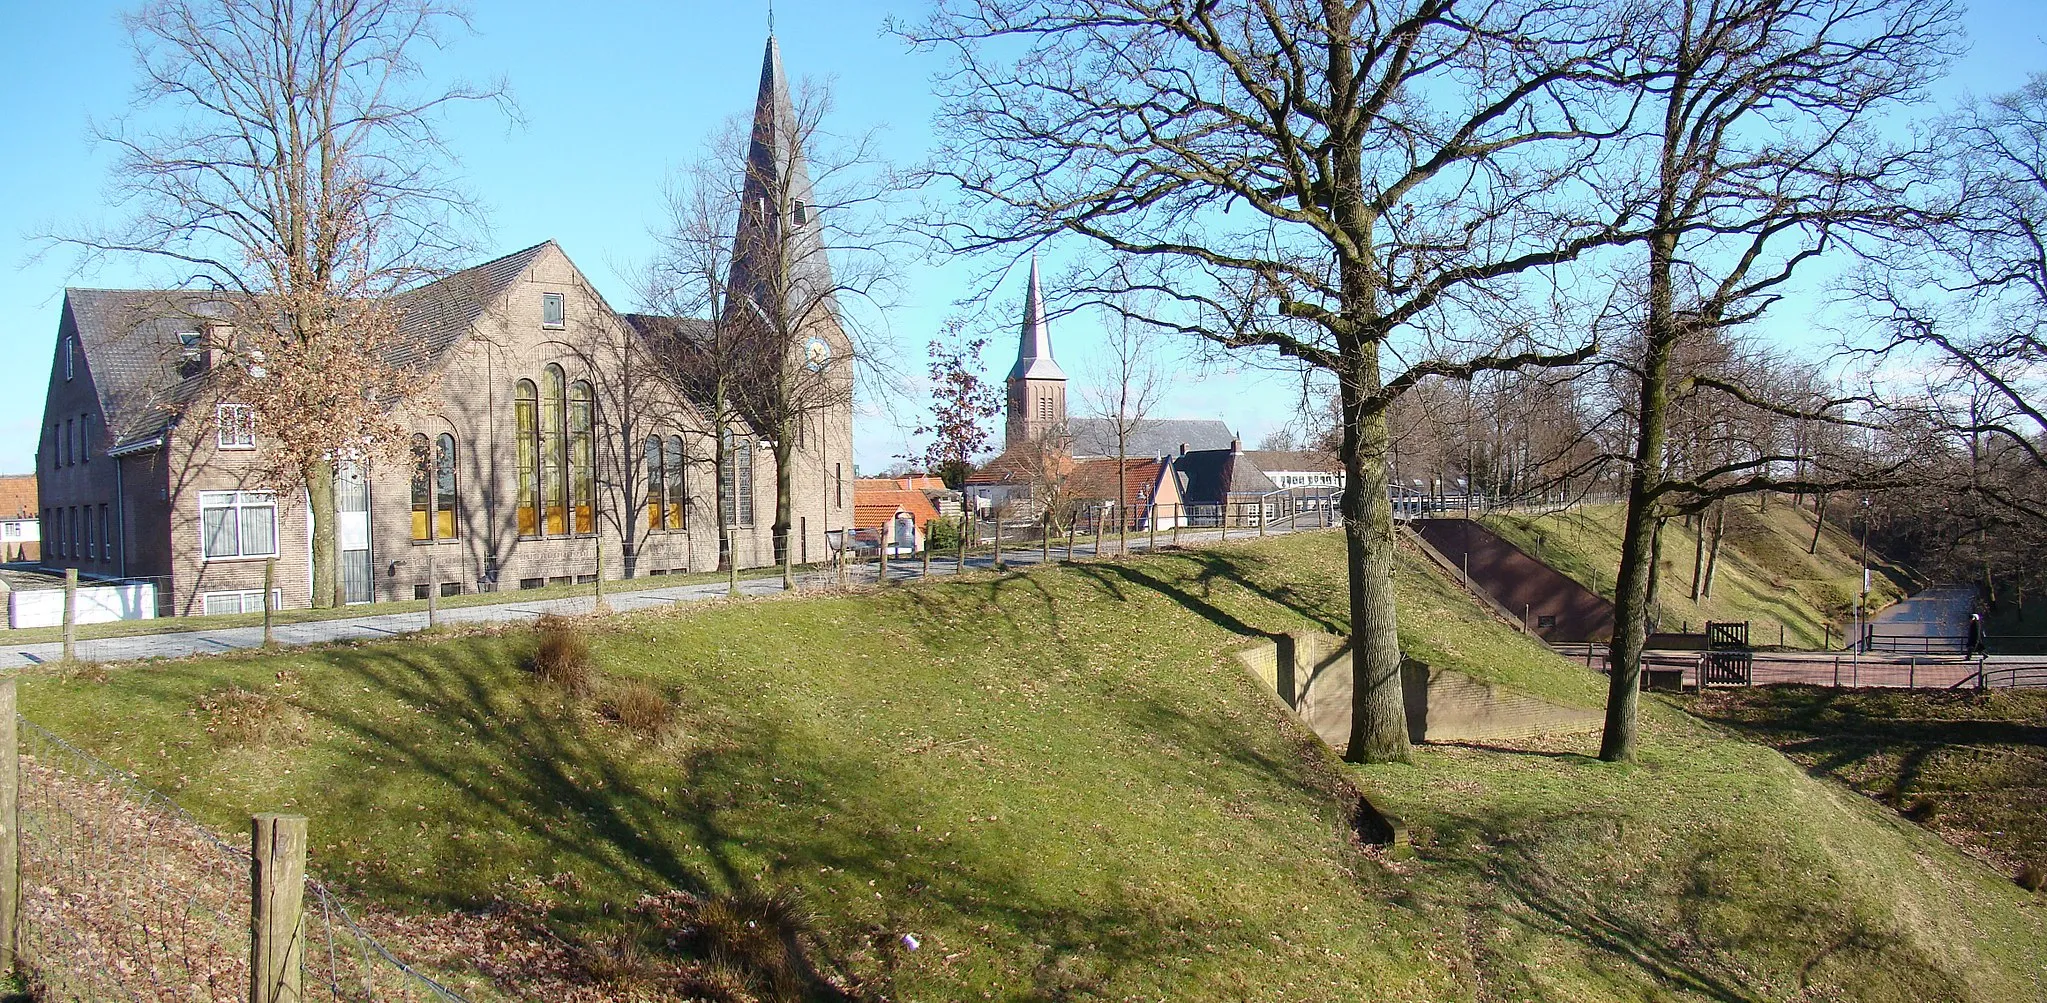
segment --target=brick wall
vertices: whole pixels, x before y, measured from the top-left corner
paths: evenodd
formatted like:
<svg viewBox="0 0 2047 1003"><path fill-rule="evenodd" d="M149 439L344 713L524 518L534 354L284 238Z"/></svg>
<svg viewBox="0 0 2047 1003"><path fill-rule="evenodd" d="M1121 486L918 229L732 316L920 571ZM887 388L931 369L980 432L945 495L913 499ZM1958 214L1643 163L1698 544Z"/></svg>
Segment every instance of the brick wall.
<svg viewBox="0 0 2047 1003"><path fill-rule="evenodd" d="M1614 618L1612 603L1529 555L1476 522L1462 519L1423 519L1412 522L1413 529L1455 566L1465 568L1476 586L1486 591L1493 599L1547 642L1573 642L1605 640L1613 636ZM1544 617L1555 618L1551 624L1544 627Z"/></svg>

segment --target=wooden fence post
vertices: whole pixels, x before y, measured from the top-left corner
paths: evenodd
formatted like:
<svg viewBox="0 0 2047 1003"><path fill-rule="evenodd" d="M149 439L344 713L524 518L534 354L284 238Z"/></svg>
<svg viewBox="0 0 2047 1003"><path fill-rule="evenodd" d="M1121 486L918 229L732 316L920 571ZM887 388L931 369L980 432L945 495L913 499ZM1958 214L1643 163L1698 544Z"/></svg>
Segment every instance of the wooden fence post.
<svg viewBox="0 0 2047 1003"><path fill-rule="evenodd" d="M437 626L438 618L438 610L437 597L439 592L432 543L425 548L425 571L428 627Z"/></svg>
<svg viewBox="0 0 2047 1003"><path fill-rule="evenodd" d="M1054 528L1049 508L1042 519L1041 542L1041 566L1050 564L1050 541Z"/></svg>
<svg viewBox="0 0 2047 1003"><path fill-rule="evenodd" d="M0 678L0 974L13 975L18 969L20 891L19 766L16 674L11 672Z"/></svg>
<svg viewBox="0 0 2047 1003"><path fill-rule="evenodd" d="M973 521L971 513L963 510L960 531L957 537L957 550L955 575L963 574L965 570L965 560L968 548L967 544L968 534L973 528Z"/></svg>
<svg viewBox="0 0 2047 1003"><path fill-rule="evenodd" d="M64 601L62 617L62 661L68 664L75 659L76 631L76 599L78 583L78 570L74 568L65 568Z"/></svg>
<svg viewBox="0 0 2047 1003"><path fill-rule="evenodd" d="M993 518L993 555L991 563L991 568L998 571L1003 569L1002 554L1002 521L999 513Z"/></svg>
<svg viewBox="0 0 2047 1003"><path fill-rule="evenodd" d="M604 612L607 608L604 594L605 572L603 539L601 533L594 540L595 551L594 610L598 612Z"/></svg>
<svg viewBox="0 0 2047 1003"><path fill-rule="evenodd" d="M1104 513L1097 511L1095 519L1095 537L1092 556L1099 559L1102 555Z"/></svg>
<svg viewBox="0 0 2047 1003"><path fill-rule="evenodd" d="M1176 547L1180 546L1181 528L1185 520L1184 503L1176 503L1174 507L1174 524L1172 528L1172 545Z"/></svg>
<svg viewBox="0 0 2047 1003"><path fill-rule="evenodd" d="M931 532L932 520L927 520L925 524L922 551L922 568L921 577L929 580L931 572Z"/></svg>
<svg viewBox="0 0 2047 1003"><path fill-rule="evenodd" d="M1069 527L1065 550L1065 560L1070 564L1073 560L1073 554L1076 538L1078 516L1076 512L1069 520Z"/></svg>
<svg viewBox="0 0 2047 1003"><path fill-rule="evenodd" d="M303 816L260 814L252 817L250 1003L302 1003L301 973L304 948L303 898L307 847L307 820Z"/></svg>
<svg viewBox="0 0 2047 1003"><path fill-rule="evenodd" d="M1149 511L1146 518L1148 535L1147 552L1151 553L1156 551L1157 541L1156 525L1157 517L1157 511L1154 505Z"/></svg>
<svg viewBox="0 0 2047 1003"><path fill-rule="evenodd" d="M263 623L262 646L265 650L275 646L274 635L274 604L273 595L276 566L276 558L271 558L265 562L265 568L263 588Z"/></svg>

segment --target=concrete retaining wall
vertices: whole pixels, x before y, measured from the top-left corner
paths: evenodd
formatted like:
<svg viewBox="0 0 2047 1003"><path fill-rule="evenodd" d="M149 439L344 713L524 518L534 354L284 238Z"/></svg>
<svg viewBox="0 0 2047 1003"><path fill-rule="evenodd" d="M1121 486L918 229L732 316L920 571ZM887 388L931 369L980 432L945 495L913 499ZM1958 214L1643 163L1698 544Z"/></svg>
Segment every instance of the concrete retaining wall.
<svg viewBox="0 0 2047 1003"><path fill-rule="evenodd" d="M1411 740L1440 742L1505 739L1600 728L1604 718L1599 710L1563 705L1408 659L1403 666L1403 685ZM1341 637L1305 631L1259 644L1239 653L1239 661L1277 695L1314 733L1333 748L1341 750L1349 740L1353 693L1350 647Z"/></svg>

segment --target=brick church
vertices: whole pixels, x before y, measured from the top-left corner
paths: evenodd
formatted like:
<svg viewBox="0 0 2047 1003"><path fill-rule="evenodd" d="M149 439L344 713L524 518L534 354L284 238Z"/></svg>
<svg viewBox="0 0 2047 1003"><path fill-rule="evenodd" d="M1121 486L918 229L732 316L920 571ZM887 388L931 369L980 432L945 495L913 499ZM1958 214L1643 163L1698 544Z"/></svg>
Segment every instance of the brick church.
<svg viewBox="0 0 2047 1003"><path fill-rule="evenodd" d="M698 321L622 314L611 308L560 246L549 240L396 295L408 357L438 375L436 392L393 404L412 440L402 459L340 464L337 491L338 579L346 602L370 602L709 570L728 560L744 568L775 563L776 431L744 421L714 428L706 404L632 372L646 338L688 338ZM304 490L281 490L256 476L267 444L266 417L223 395L213 366L229 364L234 306L215 292L67 289L54 346L37 467L45 568L77 568L86 579L152 581L160 616L261 610L266 566L276 563L275 597L280 607L306 606L311 598L311 513ZM795 287L832 283L821 240L804 234L809 186L777 43L769 37L756 99L744 211L740 213L729 286L772 313ZM831 310L791 323L803 346L784 363L845 384L846 394L793 422L787 547L796 563L820 561L853 520L850 344Z"/></svg>

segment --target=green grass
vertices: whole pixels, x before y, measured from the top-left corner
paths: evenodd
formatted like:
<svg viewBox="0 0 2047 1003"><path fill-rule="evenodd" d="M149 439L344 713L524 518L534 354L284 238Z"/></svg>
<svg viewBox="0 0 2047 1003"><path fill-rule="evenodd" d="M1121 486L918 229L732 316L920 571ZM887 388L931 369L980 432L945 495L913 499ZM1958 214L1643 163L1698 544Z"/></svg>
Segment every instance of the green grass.
<svg viewBox="0 0 2047 1003"><path fill-rule="evenodd" d="M1768 508L1758 512L1753 499L1728 502L1725 533L1710 595L1693 602L1689 596L1697 535L1679 520L1669 521L1663 533L1659 604L1662 630L1699 629L1707 621L1750 621L1752 642L1810 649L1840 645L1844 626L1852 623L1855 598L1860 588L1860 547L1855 538L1831 522L1822 528L1816 554L1805 552L1813 537L1813 517L1809 509L1792 507L1785 498L1772 498ZM1620 559L1624 505L1591 505L1546 515L1495 514L1482 519L1488 528L1565 574L1611 599ZM1893 603L1910 589L1910 573L1872 555L1872 610Z"/></svg>
<svg viewBox="0 0 2047 1003"><path fill-rule="evenodd" d="M1589 736L1533 751L1424 748L1410 765L1346 768L1284 718L1231 655L1278 630L1345 630L1339 538L1325 532L1142 558L821 597L745 601L611 618L590 636L601 692L574 699L527 676L532 633L517 631L157 663L88 676L29 675L23 712L130 768L223 831L241 828L253 810L300 810L313 816L313 870L386 907L425 912L476 907L554 878L553 930L574 942L617 929L616 904L671 888L702 894L793 887L816 916L818 956L892 999L1594 1000L2042 999L2047 936L2037 905L2000 877L1866 802L1807 777L1782 758L1652 702L1642 764L1611 767L1582 758ZM1488 619L1414 557L1399 574L1403 640L1411 656L1567 701L1597 705L1602 681ZM208 735L203 705L232 686L275 695L304 717L288 739L250 746ZM1354 843L1345 799L1354 782L1415 829L1418 856L1391 861ZM674 726L646 737L601 718L602 685L645 681L673 702ZM903 932L921 938L917 952L888 949Z"/></svg>
<svg viewBox="0 0 2047 1003"><path fill-rule="evenodd" d="M1799 685L1713 692L1700 700L1698 713L1779 748L1803 766L1884 803L2015 876L2027 864L2047 868L2047 691L2008 690L1987 692L1841 691Z"/></svg>

